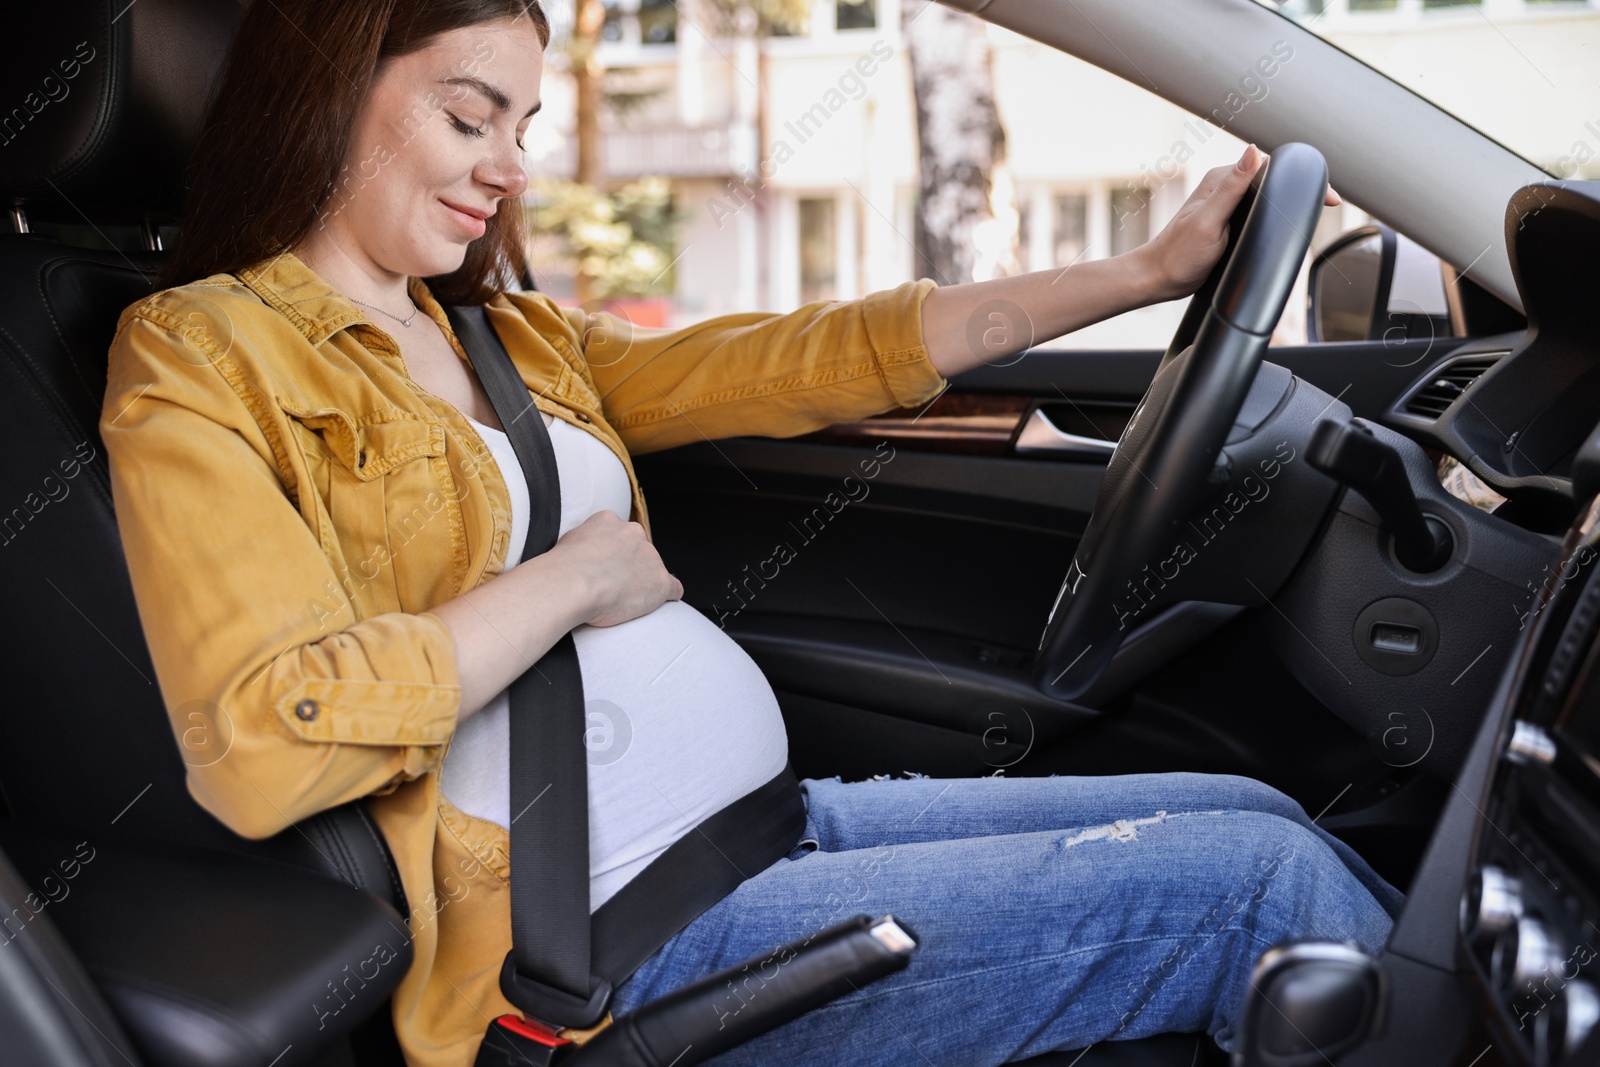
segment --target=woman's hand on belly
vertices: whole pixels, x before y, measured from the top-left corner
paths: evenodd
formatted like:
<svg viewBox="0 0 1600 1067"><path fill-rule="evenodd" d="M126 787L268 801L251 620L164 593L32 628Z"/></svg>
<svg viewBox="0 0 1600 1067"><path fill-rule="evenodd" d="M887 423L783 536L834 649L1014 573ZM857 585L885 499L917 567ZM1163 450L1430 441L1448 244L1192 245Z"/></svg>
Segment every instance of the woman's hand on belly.
<svg viewBox="0 0 1600 1067"><path fill-rule="evenodd" d="M682 584L667 572L654 546L649 543L640 524L623 520L610 510L601 510L560 538L550 550L523 562L503 574L431 609L451 632L461 689L458 722L466 721L546 653L566 633L586 623L606 628L648 614L670 600L681 600Z"/></svg>
<svg viewBox="0 0 1600 1067"><path fill-rule="evenodd" d="M642 524L621 519L609 509L602 509L560 538L546 556L579 583L585 594L584 622L597 627L613 626L649 613L668 600L681 600L683 585L667 571L654 545L646 538Z"/></svg>

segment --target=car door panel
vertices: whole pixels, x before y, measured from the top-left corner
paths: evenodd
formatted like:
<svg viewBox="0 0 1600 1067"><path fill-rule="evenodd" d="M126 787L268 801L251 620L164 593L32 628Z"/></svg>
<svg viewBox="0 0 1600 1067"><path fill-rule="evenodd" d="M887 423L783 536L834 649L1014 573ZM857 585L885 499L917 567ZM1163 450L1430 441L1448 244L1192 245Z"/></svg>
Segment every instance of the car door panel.
<svg viewBox="0 0 1600 1067"><path fill-rule="evenodd" d="M671 571L683 581L686 600L721 625L748 611L802 614L898 624L980 638L1019 649L1035 643L1056 588L1050 574L1064 569L1086 521L1104 468L1090 463L1042 463L1021 459L816 443L743 439L694 445L640 458L641 480L650 504L655 541ZM877 461L877 474L868 480L860 465Z"/></svg>
<svg viewBox="0 0 1600 1067"><path fill-rule="evenodd" d="M649 501L656 544L693 605L722 624L746 612L795 614L884 623L962 636L1021 651L1034 648L1071 557L1093 508L1105 462L1079 452L1018 454L1016 439L1036 408L1064 432L1113 440L1121 431L1161 361L1157 351L1035 350L1004 365L985 366L956 377L947 391L923 409L902 409L784 441L750 437L692 445L639 457L635 464ZM1374 419L1425 369L1461 341L1449 339L1273 347L1270 358Z"/></svg>

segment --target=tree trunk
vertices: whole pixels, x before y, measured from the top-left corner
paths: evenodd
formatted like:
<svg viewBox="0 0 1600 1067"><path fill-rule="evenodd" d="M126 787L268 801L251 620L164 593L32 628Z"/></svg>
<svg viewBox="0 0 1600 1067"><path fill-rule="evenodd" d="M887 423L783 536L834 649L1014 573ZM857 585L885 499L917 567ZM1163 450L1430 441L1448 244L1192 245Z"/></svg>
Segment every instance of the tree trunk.
<svg viewBox="0 0 1600 1067"><path fill-rule="evenodd" d="M575 97L576 182L602 189L603 182L602 139L599 117L602 104L602 85L605 71L598 62L598 47L602 39L605 11L602 0L574 0L574 23L570 54ZM575 281L576 295L579 304L588 307L595 298L596 279L584 270L580 262Z"/></svg>
<svg viewBox="0 0 1600 1067"><path fill-rule="evenodd" d="M1005 137L995 102L992 55L983 21L928 0L902 0L902 20L908 45L916 107L919 145L920 194L915 223L916 274L948 285L978 280L1014 271L1018 219L1009 181L1004 179Z"/></svg>

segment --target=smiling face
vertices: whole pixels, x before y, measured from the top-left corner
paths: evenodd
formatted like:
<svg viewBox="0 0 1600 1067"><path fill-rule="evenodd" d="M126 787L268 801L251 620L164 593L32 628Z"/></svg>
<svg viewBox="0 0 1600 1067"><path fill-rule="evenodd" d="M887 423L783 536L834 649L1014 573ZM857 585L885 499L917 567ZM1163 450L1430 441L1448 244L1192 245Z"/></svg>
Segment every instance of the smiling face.
<svg viewBox="0 0 1600 1067"><path fill-rule="evenodd" d="M381 63L374 84L357 116L343 170L307 242L322 257L332 254L375 281L393 275L424 277L449 273L462 265L468 243L484 234L487 219L508 199L515 203L527 186L520 143L537 107L544 52L532 20L522 17L478 24L441 34L425 48Z"/></svg>

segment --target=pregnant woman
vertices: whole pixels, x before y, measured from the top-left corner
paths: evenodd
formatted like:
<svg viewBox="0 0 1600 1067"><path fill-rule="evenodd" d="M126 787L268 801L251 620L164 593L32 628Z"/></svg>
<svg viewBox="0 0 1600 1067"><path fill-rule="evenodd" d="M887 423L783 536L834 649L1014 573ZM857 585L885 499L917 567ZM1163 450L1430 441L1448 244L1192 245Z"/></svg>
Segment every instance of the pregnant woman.
<svg viewBox="0 0 1600 1067"><path fill-rule="evenodd" d="M515 289L523 253L523 134L537 111L548 25L535 0L256 0L220 77L193 167L188 211L159 292L123 311L113 346L101 428L137 603L195 799L241 836L268 837L317 812L364 796L396 859L411 912L371 965L388 966L407 940L415 957L392 999L395 1030L413 1067L467 1067L492 1017L514 1010L497 983L510 939L507 687L570 630L589 702L632 735L589 767L590 908L599 907L672 843L786 766L786 737L774 695L756 665L708 619L689 607L654 549L630 455L743 433L783 437L932 399L951 375L1015 350L971 351L965 324L983 303L1001 298L1026 311L1040 339L1194 289L1221 253L1229 214L1262 159L1256 151L1209 173L1162 234L1133 253L1055 273L939 288L929 281L788 313L729 315L678 330L641 330ZM1377 950L1402 896L1281 792L1242 777L1177 773L1103 777L801 782L808 824L795 848L692 921L616 990L615 1013L859 912L902 916L924 941L910 968L727 1054L724 1063L984 1064L1169 1030L1208 1032L1229 1049L1250 966L1269 945L1300 935L1351 939ZM562 537L548 553L519 559L536 508L498 417L441 307L480 303L520 371L558 457ZM313 1011L370 1010L349 983Z"/></svg>

